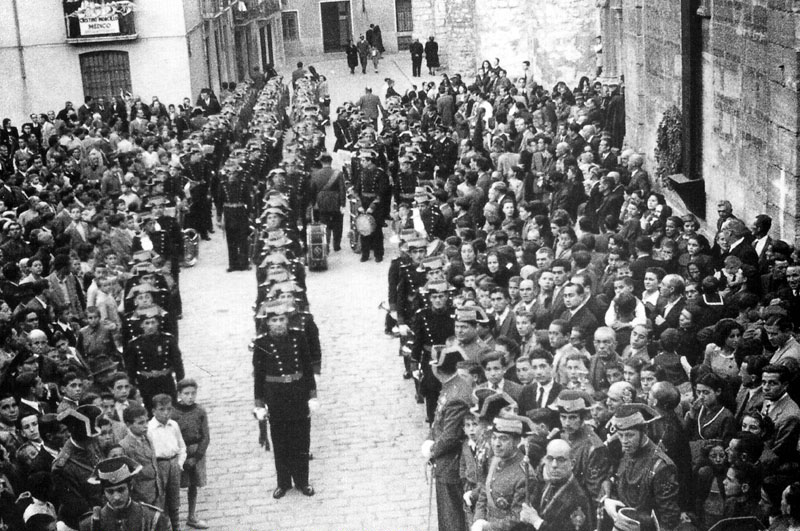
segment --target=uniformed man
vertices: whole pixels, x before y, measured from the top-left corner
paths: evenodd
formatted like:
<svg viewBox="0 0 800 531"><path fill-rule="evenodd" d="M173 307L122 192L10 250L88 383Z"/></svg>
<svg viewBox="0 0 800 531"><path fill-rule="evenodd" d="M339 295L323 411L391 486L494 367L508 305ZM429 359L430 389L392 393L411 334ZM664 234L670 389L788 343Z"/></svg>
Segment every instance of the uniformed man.
<svg viewBox="0 0 800 531"><path fill-rule="evenodd" d="M181 353L176 340L172 334L160 331L161 320L155 307L143 311L141 324L142 334L131 341L125 349L123 355L127 371L132 383L139 387L145 405L149 410L152 406L151 400L154 395L162 393L170 395L175 399L177 393L176 382L184 378L184 368Z"/></svg>
<svg viewBox="0 0 800 531"><path fill-rule="evenodd" d="M222 184L220 194L220 202L223 208L224 228L227 240L229 264L227 272L249 269L248 241L249 227L249 216L251 205L250 186L242 180L242 170L237 166L229 167L226 183Z"/></svg>
<svg viewBox="0 0 800 531"><path fill-rule="evenodd" d="M478 365L482 355L487 349L486 343L479 338L477 326L479 322L485 324L489 323L488 317L483 309L478 306L471 305L456 309L455 314L454 335L446 341L448 346L456 346L461 349L464 354L465 360L474 365Z"/></svg>
<svg viewBox="0 0 800 531"><path fill-rule="evenodd" d="M624 404L619 406L612 420L612 425L621 444L623 455L616 472L615 489L604 502L605 514L613 520L614 528L621 531L650 530L656 529L675 530L680 523L681 513L678 504L678 484L676 478L676 467L666 454L646 436L647 423L656 416L652 409L642 404ZM634 514L631 518L620 518L619 511L623 507L633 508ZM653 515L657 518L658 522L654 522Z"/></svg>
<svg viewBox="0 0 800 531"><path fill-rule="evenodd" d="M276 283L271 288L269 298L283 303L288 309L289 328L299 332L306 338L314 372L317 375L321 374L321 349L319 337L319 330L311 313L305 308L300 307L298 297L304 291L293 281Z"/></svg>
<svg viewBox="0 0 800 531"><path fill-rule="evenodd" d="M403 275L407 274L404 270L409 264L413 263L408 245L410 240L417 239L419 235L412 229L405 229L400 231L398 248L399 252L398 256L391 260L388 272L388 300L389 310L386 317L385 324L385 333L392 336L394 327L398 324L397 320L398 300L398 290L399 284ZM423 245L419 250L415 251L418 256L424 256L425 248Z"/></svg>
<svg viewBox="0 0 800 531"><path fill-rule="evenodd" d="M426 407L426 418L429 424L433 422L434 414L441 386L440 382L434 377L430 364L434 345L445 345L447 339L453 335L455 322L450 306L450 297L453 287L446 282L428 282L420 291L421 295L428 297L428 306L417 311L413 321L413 345L410 353L411 359L420 367L419 393L424 399Z"/></svg>
<svg viewBox="0 0 800 531"><path fill-rule="evenodd" d="M358 178L354 183L355 191L361 202L358 212L372 215L375 221L375 230L370 234L362 237L361 262L369 261L370 251L374 254L376 262L382 262L384 254L383 225L389 207L385 203L385 197L389 193L390 187L389 179L384 170L376 165L377 154L374 150L366 149L360 151L358 155L361 165Z"/></svg>
<svg viewBox="0 0 800 531"><path fill-rule="evenodd" d="M95 423L102 412L97 406L83 405L75 409L68 409L58 415L57 420L66 426L70 434L70 438L61 449L52 466L52 474L59 519L73 529L78 529L81 518L96 505L101 504L101 493L99 487L91 484L87 481L94 468L102 460L102 453L96 438L101 433Z"/></svg>
<svg viewBox="0 0 800 531"><path fill-rule="evenodd" d="M433 474L435 485L439 531L462 531L466 528L465 514L462 508L462 492L459 471L461 449L464 437L463 420L469 413L471 404L471 385L457 374L457 364L464 361L463 355L458 348L446 348L431 363L434 375L441 383L442 387L429 437L422 445L422 454L434 467Z"/></svg>
<svg viewBox="0 0 800 531"><path fill-rule="evenodd" d="M167 531L171 529L168 518L162 514L161 509L151 505L131 500L131 480L143 468L130 458L124 456L106 459L97 463L88 480L89 484L100 485L106 503L102 507L96 506L92 512L84 516L80 524L80 531Z"/></svg>
<svg viewBox="0 0 800 531"><path fill-rule="evenodd" d="M412 158L408 156L403 156L398 159L399 169L393 188L393 195L397 205L403 202L409 203L413 202L415 195L415 191L419 183L417 174L412 169Z"/></svg>
<svg viewBox="0 0 800 531"><path fill-rule="evenodd" d="M316 396L316 386L311 358L306 340L300 331L289 329L287 314L289 310L281 301L266 301L259 310L266 320L267 332L258 336L253 343L254 384L255 414L259 420L269 416L278 486L273 492L273 498L281 499L292 486L292 482L305 496L313 496L315 492L309 481L310 414L318 407Z"/></svg>
<svg viewBox="0 0 800 531"><path fill-rule="evenodd" d="M576 479L573 473L573 462L569 443L561 438L548 442L540 473L530 484L530 503L524 503L520 516L521 521L532 524L539 531L588 531L592 529L590 516L594 511L594 505Z"/></svg>
<svg viewBox="0 0 800 531"><path fill-rule="evenodd" d="M572 390L562 390L555 401L550 407L559 413L562 428L561 438L569 443L572 449L571 456L575 478L588 494L598 501L609 493L610 487L611 466L607 447L603 443L591 427L584 423L590 416L591 398L582 391Z"/></svg>
<svg viewBox="0 0 800 531"><path fill-rule="evenodd" d="M528 433L528 425L519 419L496 417L493 422L491 441L493 453L485 483L480 492L476 506L471 531L488 531L506 529L514 522L519 521L523 503L526 498L526 466L523 460L524 456L519 449L521 438Z"/></svg>
<svg viewBox="0 0 800 531"><path fill-rule="evenodd" d="M436 239L442 240L446 238L448 229L444 217L435 202L436 199L429 187L417 187L415 190L415 202L419 211L419 215L423 225L429 241Z"/></svg>

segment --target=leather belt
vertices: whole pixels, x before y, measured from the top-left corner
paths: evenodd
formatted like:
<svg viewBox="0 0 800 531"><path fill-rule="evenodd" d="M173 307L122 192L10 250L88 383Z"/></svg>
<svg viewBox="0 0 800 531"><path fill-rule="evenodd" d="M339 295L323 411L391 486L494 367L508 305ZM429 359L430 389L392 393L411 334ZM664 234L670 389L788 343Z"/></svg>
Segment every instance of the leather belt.
<svg viewBox="0 0 800 531"><path fill-rule="evenodd" d="M244 203L224 203L223 206L226 207L232 207L230 208L239 207L244 207L248 206Z"/></svg>
<svg viewBox="0 0 800 531"><path fill-rule="evenodd" d="M363 193L362 191L361 195L364 197L370 198L377 197L377 194L373 193Z"/></svg>
<svg viewBox="0 0 800 531"><path fill-rule="evenodd" d="M279 376L265 376L264 378L265 382L278 383L291 383L300 380L302 377L302 373L296 372L292 374L283 375Z"/></svg>
<svg viewBox="0 0 800 531"><path fill-rule="evenodd" d="M149 378L166 376L172 373L171 369L164 369L166 370L154 371L138 371L138 375Z"/></svg>

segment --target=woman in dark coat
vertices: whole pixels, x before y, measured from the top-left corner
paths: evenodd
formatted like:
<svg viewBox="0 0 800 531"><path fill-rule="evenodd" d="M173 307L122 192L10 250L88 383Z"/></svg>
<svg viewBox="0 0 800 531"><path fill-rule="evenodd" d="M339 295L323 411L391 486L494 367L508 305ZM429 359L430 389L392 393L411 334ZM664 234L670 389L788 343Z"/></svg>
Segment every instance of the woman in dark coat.
<svg viewBox="0 0 800 531"><path fill-rule="evenodd" d="M424 48L427 66L428 66L430 75L435 75L435 69L440 66L438 50L439 49L438 44L432 35L426 43Z"/></svg>
<svg viewBox="0 0 800 531"><path fill-rule="evenodd" d="M354 74L355 70L359 63L358 47L349 39L346 48L346 53L348 65L351 71L351 74Z"/></svg>

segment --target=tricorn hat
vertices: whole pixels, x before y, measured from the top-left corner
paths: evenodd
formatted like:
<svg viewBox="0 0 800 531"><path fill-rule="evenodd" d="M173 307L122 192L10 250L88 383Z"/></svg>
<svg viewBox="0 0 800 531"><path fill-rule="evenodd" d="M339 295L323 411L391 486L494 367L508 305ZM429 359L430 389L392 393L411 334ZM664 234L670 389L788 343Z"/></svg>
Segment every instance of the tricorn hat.
<svg viewBox="0 0 800 531"><path fill-rule="evenodd" d="M644 426L660 417L656 411L651 407L645 404L632 403L620 404L611 420L611 426L615 431L620 430L626 430Z"/></svg>
<svg viewBox="0 0 800 531"><path fill-rule="evenodd" d="M96 406L87 404L80 406L76 409L67 409L58 414L57 420L66 426L72 436L82 439L94 437L101 432L96 426L96 420L103 412Z"/></svg>
<svg viewBox="0 0 800 531"><path fill-rule="evenodd" d="M566 389L560 392L556 400L550 405L550 409L558 411L560 413L575 413L588 411L592 403L591 397L586 393L582 391Z"/></svg>
<svg viewBox="0 0 800 531"><path fill-rule="evenodd" d="M108 486L118 485L128 481L142 470L142 466L127 456L121 456L107 459L100 461L95 467L91 475L87 480L90 484Z"/></svg>
<svg viewBox="0 0 800 531"><path fill-rule="evenodd" d="M465 361L465 357L462 349L454 345L452 346L447 346L436 354L437 350L435 348L432 352L432 360L430 361L430 365L437 367L443 372L450 373L455 371L459 362Z"/></svg>
<svg viewBox="0 0 800 531"><path fill-rule="evenodd" d="M489 321L488 317L482 307L472 305L468 305L456 309L455 316L455 321L478 323L488 323Z"/></svg>
<svg viewBox="0 0 800 531"><path fill-rule="evenodd" d="M517 403L511 396L504 392L496 392L485 398L481 408L477 413L473 412L477 417L477 418L491 423L500 413L505 408L509 406L517 406Z"/></svg>

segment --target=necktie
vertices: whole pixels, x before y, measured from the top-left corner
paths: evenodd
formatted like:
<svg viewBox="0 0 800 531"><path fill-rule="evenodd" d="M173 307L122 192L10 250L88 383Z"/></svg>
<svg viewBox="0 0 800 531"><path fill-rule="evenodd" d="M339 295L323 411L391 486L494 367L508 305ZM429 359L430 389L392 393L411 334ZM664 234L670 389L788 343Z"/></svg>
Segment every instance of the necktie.
<svg viewBox="0 0 800 531"><path fill-rule="evenodd" d="M491 385L491 389L496 390L498 390L498 385L496 383L492 383Z"/></svg>
<svg viewBox="0 0 800 531"><path fill-rule="evenodd" d="M545 407L544 406L543 402L542 404L543 398L544 390L541 384L538 388L537 397L536 401L539 408Z"/></svg>
<svg viewBox="0 0 800 531"><path fill-rule="evenodd" d="M765 400L763 406L763 412L761 413L765 416L768 416L772 405L771 401Z"/></svg>

